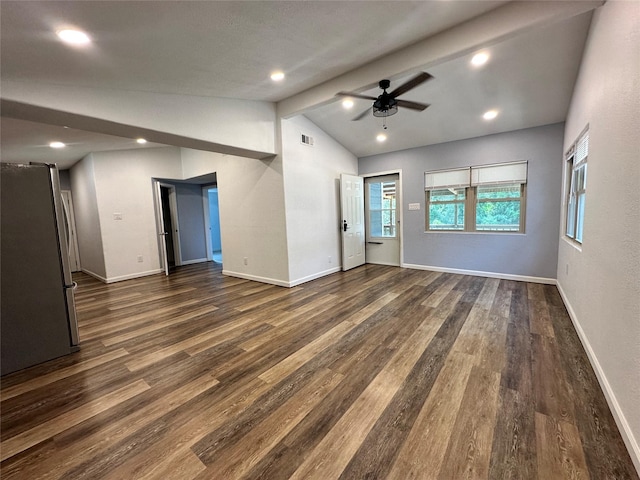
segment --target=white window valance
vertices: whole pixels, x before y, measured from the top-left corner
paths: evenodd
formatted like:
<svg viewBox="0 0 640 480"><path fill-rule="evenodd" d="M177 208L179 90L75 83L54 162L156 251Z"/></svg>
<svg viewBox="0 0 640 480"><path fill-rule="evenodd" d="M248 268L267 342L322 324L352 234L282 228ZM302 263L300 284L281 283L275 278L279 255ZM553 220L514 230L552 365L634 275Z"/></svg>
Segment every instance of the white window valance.
<svg viewBox="0 0 640 480"><path fill-rule="evenodd" d="M471 167L471 185L475 186L479 185L512 184L518 183L523 184L527 183L527 160L520 162L513 162L500 164L477 166Z"/></svg>
<svg viewBox="0 0 640 480"><path fill-rule="evenodd" d="M425 190L429 190L449 188L455 188L468 187L470 184L470 168L468 167L463 168L425 172Z"/></svg>

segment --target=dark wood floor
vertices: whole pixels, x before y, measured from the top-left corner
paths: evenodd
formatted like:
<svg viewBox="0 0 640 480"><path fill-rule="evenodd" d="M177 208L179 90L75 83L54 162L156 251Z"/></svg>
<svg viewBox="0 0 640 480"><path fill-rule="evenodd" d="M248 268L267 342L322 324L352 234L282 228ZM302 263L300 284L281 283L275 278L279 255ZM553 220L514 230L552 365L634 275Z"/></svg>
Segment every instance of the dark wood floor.
<svg viewBox="0 0 640 480"><path fill-rule="evenodd" d="M183 267L169 278L160 275L105 286L85 275L78 275L77 301L82 348L78 353L2 378L1 475L3 479L298 479L562 479L638 479L594 374L554 286L369 265L288 289L222 276L219 266L211 263Z"/></svg>

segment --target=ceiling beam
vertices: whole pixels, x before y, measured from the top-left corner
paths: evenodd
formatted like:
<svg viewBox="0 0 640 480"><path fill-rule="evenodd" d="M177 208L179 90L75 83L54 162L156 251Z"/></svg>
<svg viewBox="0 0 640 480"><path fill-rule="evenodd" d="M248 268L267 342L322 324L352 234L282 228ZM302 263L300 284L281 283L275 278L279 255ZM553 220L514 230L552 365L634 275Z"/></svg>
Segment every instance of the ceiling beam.
<svg viewBox="0 0 640 480"><path fill-rule="evenodd" d="M144 138L150 142L186 148L220 153L235 156L263 160L273 158L275 154L247 149L188 137L130 125L88 116L25 103L6 99L1 99L0 108L3 117L13 118L60 126L66 126L70 128L128 138Z"/></svg>

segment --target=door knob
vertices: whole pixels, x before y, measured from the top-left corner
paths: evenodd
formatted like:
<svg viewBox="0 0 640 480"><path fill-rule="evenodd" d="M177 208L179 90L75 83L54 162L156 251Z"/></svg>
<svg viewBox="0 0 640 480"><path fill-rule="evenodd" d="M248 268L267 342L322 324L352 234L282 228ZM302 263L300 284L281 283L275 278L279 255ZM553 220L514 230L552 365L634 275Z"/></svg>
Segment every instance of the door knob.
<svg viewBox="0 0 640 480"><path fill-rule="evenodd" d="M348 225L346 220L343 220L343 231L346 232L348 228Z"/></svg>

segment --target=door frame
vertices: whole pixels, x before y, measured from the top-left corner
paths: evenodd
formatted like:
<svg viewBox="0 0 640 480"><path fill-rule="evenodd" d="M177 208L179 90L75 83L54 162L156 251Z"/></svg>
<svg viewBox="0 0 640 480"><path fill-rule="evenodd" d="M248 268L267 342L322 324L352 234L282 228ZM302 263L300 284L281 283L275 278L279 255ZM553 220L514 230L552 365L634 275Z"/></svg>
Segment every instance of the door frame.
<svg viewBox="0 0 640 480"><path fill-rule="evenodd" d="M398 175L397 199L398 211L398 219L399 225L398 232L399 236L400 262L400 267L404 267L404 232L403 228L404 226L403 211L402 182L402 169L391 170L362 174L363 179L374 177L378 177L390 175ZM365 238L368 238L369 231L365 229ZM369 223L365 222L365 228ZM365 210L365 216L367 213Z"/></svg>

